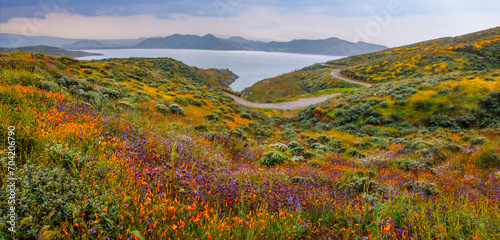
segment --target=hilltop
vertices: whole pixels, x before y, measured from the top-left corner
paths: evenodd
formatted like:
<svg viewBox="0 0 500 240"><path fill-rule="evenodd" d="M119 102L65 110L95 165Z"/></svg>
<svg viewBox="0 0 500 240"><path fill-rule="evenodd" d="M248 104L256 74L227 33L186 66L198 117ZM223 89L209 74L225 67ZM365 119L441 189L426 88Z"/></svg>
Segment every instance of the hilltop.
<svg viewBox="0 0 500 240"><path fill-rule="evenodd" d="M318 64L278 78L297 79L309 95L331 91L344 92L324 102L301 110L251 109L233 101L226 86L237 77L231 71L222 69L199 69L170 58L141 58L90 60L78 60L68 57L15 51L9 54L0 53L0 172L2 176L0 192L0 238L13 239L345 239L500 239L500 85L500 72L494 61L487 62L478 54L471 54L467 63L484 63L482 70L462 69L406 78L398 75L386 82L377 81L357 68L366 66L366 55L338 61L360 61L351 68L338 62L328 63L374 83L370 86L345 85L338 79L330 83L331 66ZM498 42L494 36L494 30L464 38L464 44L494 48ZM478 51L485 56L495 56L496 52L478 47ZM390 75L381 69L374 77ZM11 222L12 206L17 219Z"/></svg>
<svg viewBox="0 0 500 240"><path fill-rule="evenodd" d="M56 56L62 56L62 55L75 58L80 57L101 55L103 54L96 53L92 53L81 51L71 51L55 47L53 47L45 45L39 45L37 46L30 46L14 48L0 48L0 52L3 53L11 53L15 51L18 51L30 53L41 52L39 53L46 54Z"/></svg>
<svg viewBox="0 0 500 240"><path fill-rule="evenodd" d="M345 70L343 74L363 81L374 83L379 82L387 82L396 80L421 77L431 75L449 75L500 68L500 27L477 32L455 37L447 37L389 49L375 53L350 57L327 62L332 65L337 66Z"/></svg>
<svg viewBox="0 0 500 240"><path fill-rule="evenodd" d="M358 55L330 61L323 65L317 64L294 72L263 80L242 91L242 95L248 99L263 102L284 101L301 95L334 88L347 88L353 86L329 75L328 69L341 69L343 76L364 82L371 83L387 82L428 77L427 76L456 78L460 75L486 75L480 71L489 71L500 68L500 28L495 28L455 37L447 37L389 49L373 53Z"/></svg>

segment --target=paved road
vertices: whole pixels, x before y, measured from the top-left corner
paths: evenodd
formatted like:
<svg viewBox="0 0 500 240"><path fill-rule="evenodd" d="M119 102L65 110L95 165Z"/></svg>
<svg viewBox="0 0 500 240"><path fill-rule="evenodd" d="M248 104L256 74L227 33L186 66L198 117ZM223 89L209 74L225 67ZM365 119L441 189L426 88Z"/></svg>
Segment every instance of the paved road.
<svg viewBox="0 0 500 240"><path fill-rule="evenodd" d="M332 70L330 74L330 75L334 77L342 80L345 81L352 83L361 85L366 86L370 86L371 84L360 82L353 80L345 78L341 76L340 75L340 70Z"/></svg>
<svg viewBox="0 0 500 240"><path fill-rule="evenodd" d="M325 101L330 98L342 94L340 93L333 93L331 94L327 94L315 97L308 98L304 98L294 101L285 102L279 103L265 103L251 102L245 99L238 97L234 95L228 94L227 95L234 99L236 102L246 106L257 108L280 109L287 109L291 110L303 108ZM332 70L330 75L334 77L348 82L365 86L370 86L371 84L360 82L345 78L340 75L340 70ZM330 66L326 64L322 64L320 65Z"/></svg>
<svg viewBox="0 0 500 240"><path fill-rule="evenodd" d="M306 98L298 99L300 100L278 103L265 103L251 102L245 99L236 96L231 94L225 93L236 101L236 102L246 106L257 108L281 109L285 110L287 109L291 110L303 108L325 101L330 98L342 94L340 93L335 93L322 95L317 97Z"/></svg>

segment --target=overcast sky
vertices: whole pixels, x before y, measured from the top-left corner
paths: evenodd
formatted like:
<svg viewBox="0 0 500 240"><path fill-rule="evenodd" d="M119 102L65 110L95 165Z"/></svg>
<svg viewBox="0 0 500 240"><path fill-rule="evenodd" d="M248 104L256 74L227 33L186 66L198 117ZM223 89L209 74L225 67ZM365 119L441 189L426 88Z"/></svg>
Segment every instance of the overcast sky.
<svg viewBox="0 0 500 240"><path fill-rule="evenodd" d="M294 39L320 39L335 37L355 42L362 41L393 47L446 36L455 36L498 26L500 25L500 1L494 0L345 0L198 0L40 0L0 0L0 33L9 33L34 36L48 36L70 38L101 39L117 39L165 36L177 33L203 35L210 33L220 37L241 36L251 40L278 41L288 41Z"/></svg>

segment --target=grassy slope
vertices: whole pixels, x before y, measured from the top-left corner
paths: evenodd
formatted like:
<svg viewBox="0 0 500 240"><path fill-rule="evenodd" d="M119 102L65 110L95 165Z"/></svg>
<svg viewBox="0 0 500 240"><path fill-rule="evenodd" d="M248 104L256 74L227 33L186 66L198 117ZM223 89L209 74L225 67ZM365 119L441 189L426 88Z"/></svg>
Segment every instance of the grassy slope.
<svg viewBox="0 0 500 240"><path fill-rule="evenodd" d="M500 65L499 55L500 35L500 27L464 35L451 38L447 37L418 43L406 46L398 47L374 53L355 56L327 62L338 66L348 71L343 74L362 80L374 83L405 79L430 75L442 75L457 72L464 72L478 70L482 70L486 68L498 68Z"/></svg>
<svg viewBox="0 0 500 240"><path fill-rule="evenodd" d="M259 81L250 87L243 90L242 96L251 101L268 102L280 102L285 100L289 100L295 97L305 94L312 93L327 89L338 88L348 88L357 86L330 76L331 69L319 65L315 65L294 72L288 73L275 77Z"/></svg>
<svg viewBox="0 0 500 240"><path fill-rule="evenodd" d="M321 115L328 116L330 126L334 125L350 131L361 133L360 129L366 125L371 126L398 126L391 118L401 120L414 126L427 127L433 129L437 127L458 128L478 128L498 124L498 113L494 108L487 108L483 103L488 96L500 90L499 57L497 50L500 46L500 28L496 28L454 38L452 42L447 38L424 42L376 53L351 57L330 62L346 69L344 73L366 81L375 81L374 85L351 91L333 99L329 103L321 104ZM403 76L400 66L414 66ZM452 56L461 61L450 60ZM423 59L424 55L432 57ZM386 80L376 80L382 78Z"/></svg>
<svg viewBox="0 0 500 240"><path fill-rule="evenodd" d="M228 70L220 69L201 69L200 72L203 75L207 78L207 85L210 87L221 87L229 89L229 85L235 81L238 77L237 75Z"/></svg>
<svg viewBox="0 0 500 240"><path fill-rule="evenodd" d="M500 27L479 32L451 38L443 38L390 49L374 53L355 56L330 61L327 63L344 70L342 74L351 78L373 83L416 78L432 75L446 75L500 67L499 57ZM356 85L339 85L339 81L326 74L326 70L319 69L310 70L321 67L317 65L273 78L263 80L244 90L242 95L249 99L264 102L284 98L289 99L303 94L330 88L343 87L351 87Z"/></svg>
<svg viewBox="0 0 500 240"><path fill-rule="evenodd" d="M0 149L8 149L7 126L15 126L19 201L16 207L20 226L15 235L8 231L7 214L8 207L6 181L2 177L0 237L26 239L92 239L103 238L192 239L251 239L256 238L285 239L359 238L380 239L461 239L496 239L500 237L499 197L500 175L498 115L493 107L500 99L493 99L489 108L480 104L492 90L498 90L498 76L491 65L481 72L469 72L453 77L429 76L351 90L343 96L304 110L291 119L283 119L278 111L270 113L271 118L236 104L219 89L207 87L211 80L200 70L171 59L116 59L97 61L78 61L68 58L15 53L0 56L0 130ZM464 127L449 126L437 128L422 121L428 116L441 113L456 117L469 114L476 116L477 123ZM180 105L186 116L158 109L158 103L168 107L173 103ZM8 153L1 151L1 175L6 177ZM281 158L284 163L267 167ZM438 93L445 88L451 91ZM385 108L380 103L389 102Z"/></svg>

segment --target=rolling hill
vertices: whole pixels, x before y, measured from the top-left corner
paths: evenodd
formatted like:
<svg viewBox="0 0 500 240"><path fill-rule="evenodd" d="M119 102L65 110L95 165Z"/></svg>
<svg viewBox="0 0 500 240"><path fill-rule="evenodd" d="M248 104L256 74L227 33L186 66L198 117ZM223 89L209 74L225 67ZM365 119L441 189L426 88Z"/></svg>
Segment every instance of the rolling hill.
<svg viewBox="0 0 500 240"><path fill-rule="evenodd" d="M45 45L39 45L37 46L30 46L14 48L0 48L0 52L5 53L10 53L14 51L18 51L30 53L40 52L41 53L56 56L62 56L62 55L74 58L79 57L101 55L103 54L95 53L91 53L83 51L72 51L59 48Z"/></svg>
<svg viewBox="0 0 500 240"><path fill-rule="evenodd" d="M350 57L342 59L330 61L329 63L345 70L344 74L357 79L373 83L378 82L386 82L396 80L429 75L444 75L452 73L479 71L486 69L497 68L500 66L500 27L477 32L455 37L447 37L389 49L380 52Z"/></svg>
<svg viewBox="0 0 500 240"><path fill-rule="evenodd" d="M331 88L346 87L346 85L339 85L338 80L328 75L326 68L342 70L342 75L353 79L370 83L387 82L430 76L436 76L456 78L460 75L475 75L484 70L498 69L500 65L500 28L495 28L452 38L448 37L385 50L373 53L348 57L328 62L328 66L311 66L298 71L273 78L263 80L244 90L241 94L249 99L263 102L296 97L306 93L310 93Z"/></svg>

